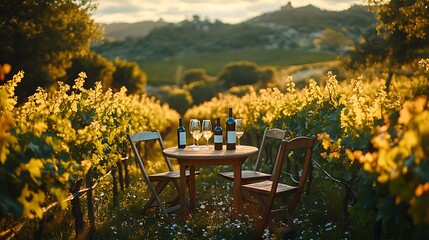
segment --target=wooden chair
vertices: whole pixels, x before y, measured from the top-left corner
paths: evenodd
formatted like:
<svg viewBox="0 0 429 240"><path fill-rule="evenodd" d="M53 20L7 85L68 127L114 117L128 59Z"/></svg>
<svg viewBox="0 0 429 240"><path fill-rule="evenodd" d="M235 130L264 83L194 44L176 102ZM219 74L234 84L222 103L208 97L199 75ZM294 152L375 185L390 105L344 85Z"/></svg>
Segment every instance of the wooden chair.
<svg viewBox="0 0 429 240"><path fill-rule="evenodd" d="M242 183L249 183L254 181L258 181L267 180L271 178L271 174L266 172L260 171L261 165L263 161L262 153L263 153L268 141L271 139L280 141L284 139L286 132L283 130L276 128L271 128L266 127L264 131L257 158L253 170L242 170ZM233 181L234 179L234 172L221 172L218 174L228 180ZM267 150L264 151L267 153Z"/></svg>
<svg viewBox="0 0 429 240"><path fill-rule="evenodd" d="M168 213L179 209L180 207L178 199L179 199L179 188L187 186L179 186L180 171L174 170L170 161L162 152L165 148L162 138L158 130L154 132L141 132L134 134L127 134L132 149L138 166L142 172L144 180L148 186L151 193L151 198L145 205L143 209L143 214L151 207L158 206L164 215L168 218ZM142 161L140 148L137 143L151 141L156 140L159 144L161 148L161 153L167 166L169 171L165 172L158 173L152 174L148 174L145 165L144 161ZM173 205L170 208L166 209L163 203L160 198L161 193L171 181L174 185L177 191L177 195L175 199L169 203ZM186 176L190 175L187 171ZM156 186L152 185L157 182Z"/></svg>
<svg viewBox="0 0 429 240"><path fill-rule="evenodd" d="M262 235L263 231L269 224L274 225L272 218L273 214L284 213L284 215L291 225L293 223L290 216L300 200L311 164L311 160L313 152L313 148L315 143L315 137L297 137L291 140L283 140L280 146L277 156L272 178L261 182L247 184L242 186L243 192L247 192L256 199L258 203L257 212L261 218L259 222L255 221L255 225L258 235L258 237ZM281 182L282 168L286 159L294 156L294 160L302 161L302 171L300 171L300 177L298 185L289 185ZM274 209L274 198L285 197L287 196L293 196L293 197L289 205L285 208L283 207ZM300 159L295 158L297 155ZM299 155L301 153L304 155Z"/></svg>

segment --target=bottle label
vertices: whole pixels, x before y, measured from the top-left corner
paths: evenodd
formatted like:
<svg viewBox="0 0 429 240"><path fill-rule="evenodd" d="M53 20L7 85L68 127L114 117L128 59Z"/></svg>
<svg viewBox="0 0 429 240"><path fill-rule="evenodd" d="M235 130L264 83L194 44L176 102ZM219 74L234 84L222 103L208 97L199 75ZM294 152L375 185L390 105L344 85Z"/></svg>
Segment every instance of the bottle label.
<svg viewBox="0 0 429 240"><path fill-rule="evenodd" d="M214 143L222 143L223 142L223 138L222 135L215 135L214 138Z"/></svg>
<svg viewBox="0 0 429 240"><path fill-rule="evenodd" d="M235 144L236 142L236 132L234 131L227 131L227 143L231 144Z"/></svg>
<svg viewBox="0 0 429 240"><path fill-rule="evenodd" d="M179 145L186 145L186 132L179 132Z"/></svg>

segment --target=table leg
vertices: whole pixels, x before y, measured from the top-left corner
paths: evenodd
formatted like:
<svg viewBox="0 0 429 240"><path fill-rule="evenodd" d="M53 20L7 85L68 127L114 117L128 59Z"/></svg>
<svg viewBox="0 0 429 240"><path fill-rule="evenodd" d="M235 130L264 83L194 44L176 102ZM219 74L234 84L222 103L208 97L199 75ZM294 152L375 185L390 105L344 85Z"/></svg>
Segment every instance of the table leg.
<svg viewBox="0 0 429 240"><path fill-rule="evenodd" d="M190 205L190 209L192 212L195 208L196 193L195 192L195 166L190 166L190 172L189 187Z"/></svg>
<svg viewBox="0 0 429 240"><path fill-rule="evenodd" d="M182 220L186 220L187 216L186 201L186 190L187 186L186 181L186 166L182 165L180 165L180 192L179 194L180 200L181 216Z"/></svg>
<svg viewBox="0 0 429 240"><path fill-rule="evenodd" d="M234 207L236 211L240 212L241 210L242 201L241 190L242 181L241 168L241 164L238 163L238 160L235 164L234 162L234 183L233 187Z"/></svg>

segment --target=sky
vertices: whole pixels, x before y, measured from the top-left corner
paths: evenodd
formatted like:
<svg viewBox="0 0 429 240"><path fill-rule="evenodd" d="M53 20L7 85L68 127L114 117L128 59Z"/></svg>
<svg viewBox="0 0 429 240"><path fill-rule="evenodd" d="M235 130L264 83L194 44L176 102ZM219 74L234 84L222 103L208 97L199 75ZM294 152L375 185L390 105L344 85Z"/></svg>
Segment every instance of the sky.
<svg viewBox="0 0 429 240"><path fill-rule="evenodd" d="M363 0L267 0L98 0L98 5L97 9L93 15L94 20L99 23L116 23L123 22L130 23L142 21L156 21L162 18L164 21L176 23L191 18L195 15L199 15L203 19L207 19L212 21L219 20L223 22L233 24L241 22L257 16L263 13L276 11L289 2L296 8L311 4L321 9L338 11L347 9L353 5L359 4L363 4Z"/></svg>

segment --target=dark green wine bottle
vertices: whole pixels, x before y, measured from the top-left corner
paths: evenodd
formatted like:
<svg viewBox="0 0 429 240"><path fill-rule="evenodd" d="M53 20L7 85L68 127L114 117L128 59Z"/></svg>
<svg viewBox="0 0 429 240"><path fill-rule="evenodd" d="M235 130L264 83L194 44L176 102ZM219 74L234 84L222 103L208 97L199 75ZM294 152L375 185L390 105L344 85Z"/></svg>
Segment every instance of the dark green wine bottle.
<svg viewBox="0 0 429 240"><path fill-rule="evenodd" d="M223 130L221 126L220 125L220 118L217 118L216 125L214 129L214 149L217 150L222 150L223 146L223 136L222 132Z"/></svg>
<svg viewBox="0 0 429 240"><path fill-rule="evenodd" d="M185 148L186 146L186 131L184 127L183 128L182 119L181 117L179 120L179 126L177 130L178 144L178 148Z"/></svg>
<svg viewBox="0 0 429 240"><path fill-rule="evenodd" d="M232 115L232 108L229 108L229 116L226 122L226 149L229 150L235 150L236 148L236 136L235 121Z"/></svg>

